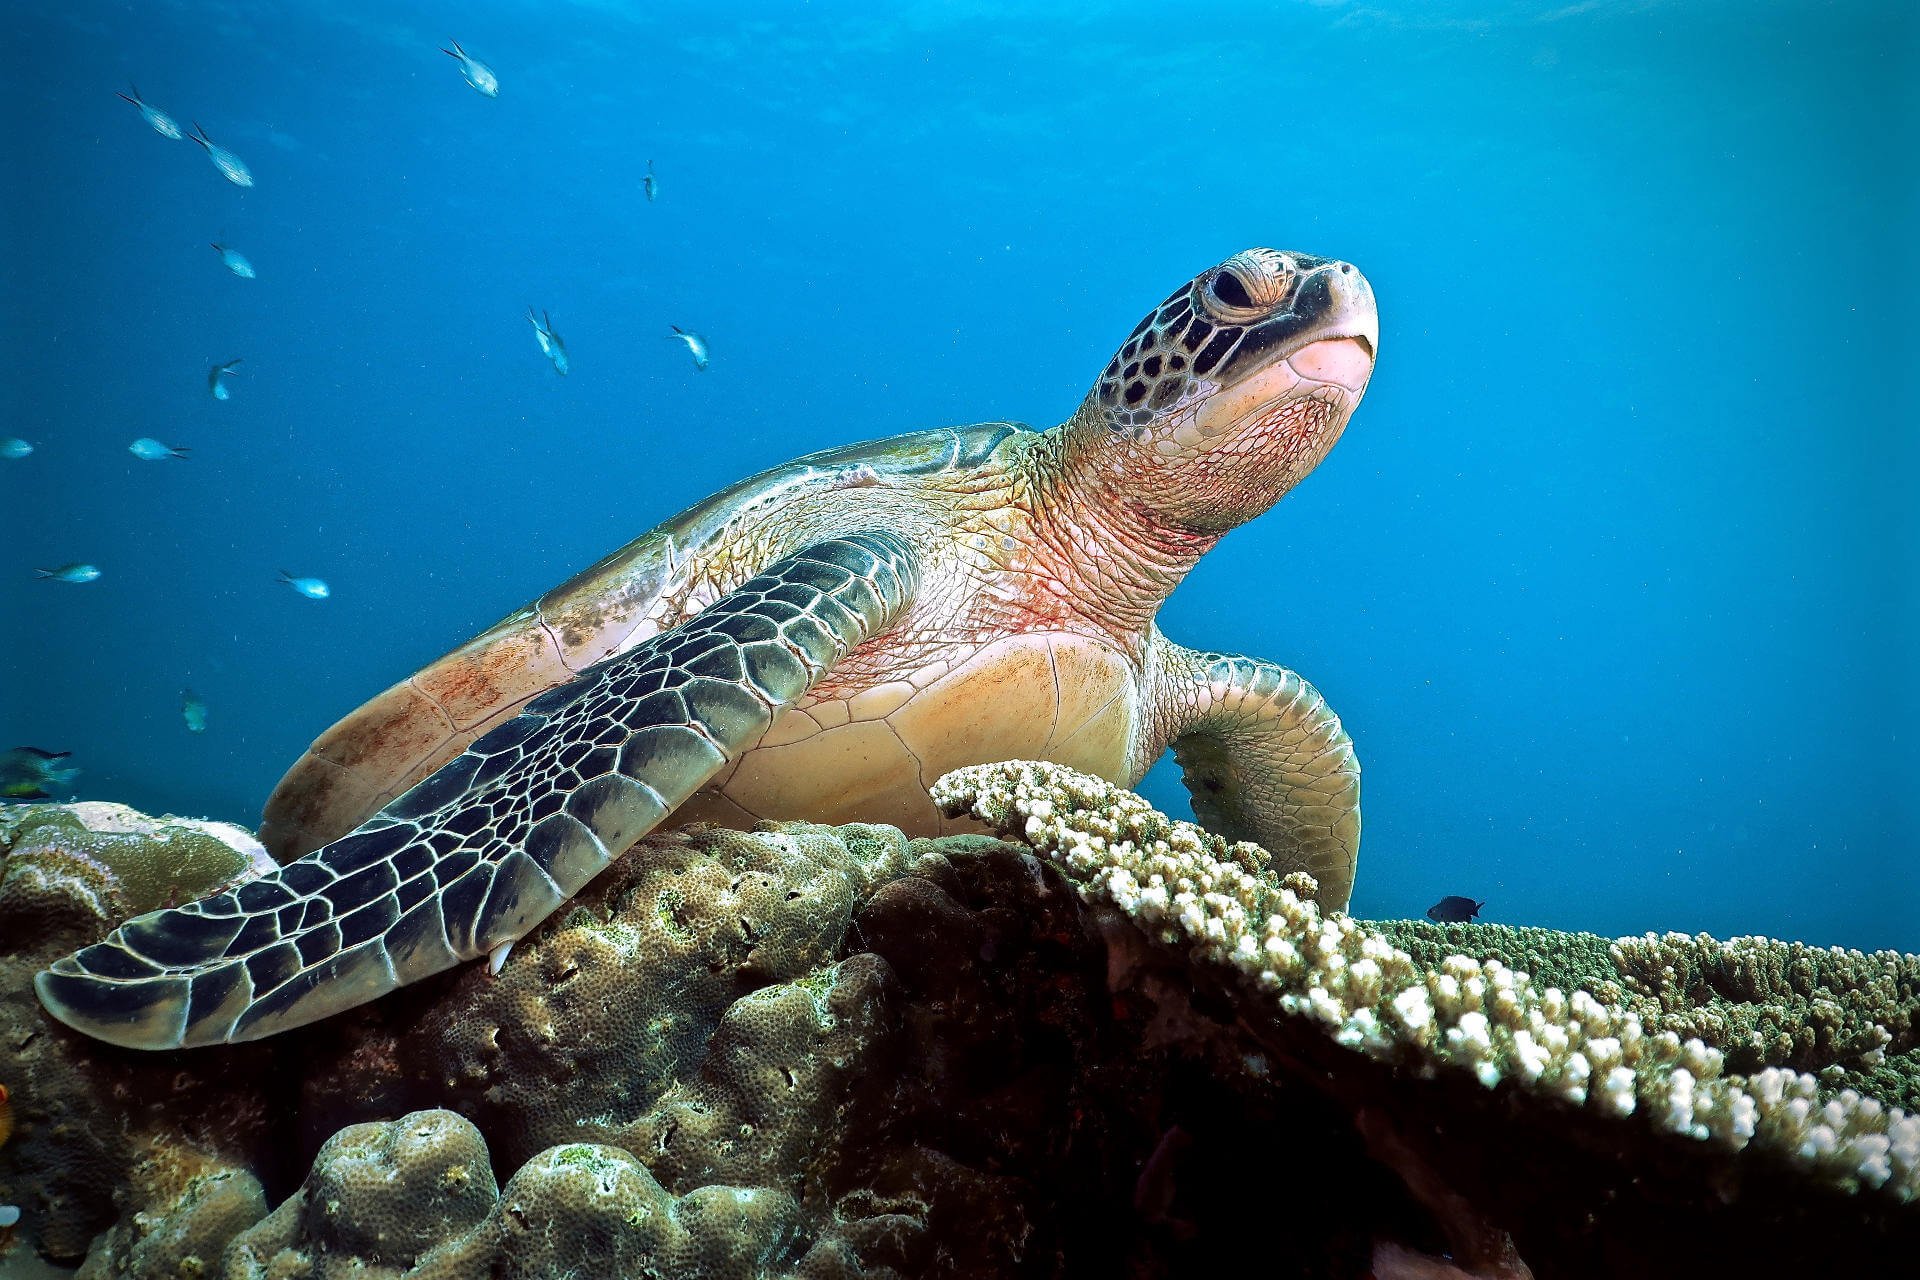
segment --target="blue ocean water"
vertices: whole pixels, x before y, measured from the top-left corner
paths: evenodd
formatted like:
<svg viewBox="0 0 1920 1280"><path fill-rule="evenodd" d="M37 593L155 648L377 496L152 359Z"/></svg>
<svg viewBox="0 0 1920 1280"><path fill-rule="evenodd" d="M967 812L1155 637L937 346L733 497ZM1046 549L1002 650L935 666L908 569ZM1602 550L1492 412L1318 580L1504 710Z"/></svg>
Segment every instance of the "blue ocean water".
<svg viewBox="0 0 1920 1280"><path fill-rule="evenodd" d="M36 447L0 472L0 739L76 753L80 796L252 822L278 775L338 715L659 520L746 473L822 446L959 421L1064 419L1139 316L1192 273L1256 243L1350 259L1379 296L1383 338L1374 383L1339 447L1292 496L1214 551L1161 614L1175 640L1278 658L1314 680L1347 722L1366 769L1358 915L1416 915L1446 893L1488 899L1484 918L1617 933L1676 929L1920 950L1920 534L1914 367L1918 24L1909 4L999 4L88 3L14 10L0 52L4 163L0 431ZM149 101L243 157L258 183L230 186L192 143L161 138L115 95L134 83ZM438 46L456 39L500 74L497 101L473 92ZM545 308L573 356L565 379L547 367L524 316ZM105 571L84 587L33 580L31 569L78 560ZM126 449L140 435L192 448L190 461L140 462ZM328 579L333 597L309 601L275 582L278 570ZM714 364L696 373L670 324L708 335ZM228 402L207 395L209 367L239 357ZM210 706L204 735L181 723L183 686ZM259 278L228 274L211 241L246 253ZM1145 789L1178 808L1178 775L1163 764Z"/></svg>

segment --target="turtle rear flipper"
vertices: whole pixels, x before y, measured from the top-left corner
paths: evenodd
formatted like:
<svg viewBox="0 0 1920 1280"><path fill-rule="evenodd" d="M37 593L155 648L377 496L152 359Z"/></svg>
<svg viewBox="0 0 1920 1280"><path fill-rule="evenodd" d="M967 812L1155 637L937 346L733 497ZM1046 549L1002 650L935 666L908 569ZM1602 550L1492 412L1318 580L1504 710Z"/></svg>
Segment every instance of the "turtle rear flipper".
<svg viewBox="0 0 1920 1280"><path fill-rule="evenodd" d="M763 735L778 710L799 698L855 647L894 624L917 591L917 566L906 540L886 531L832 538L770 567L687 622L547 692L345 837L236 890L127 921L103 941L60 960L36 976L36 990L50 1014L79 1031L129 1048L164 1049L255 1039L329 1016L521 937Z"/></svg>

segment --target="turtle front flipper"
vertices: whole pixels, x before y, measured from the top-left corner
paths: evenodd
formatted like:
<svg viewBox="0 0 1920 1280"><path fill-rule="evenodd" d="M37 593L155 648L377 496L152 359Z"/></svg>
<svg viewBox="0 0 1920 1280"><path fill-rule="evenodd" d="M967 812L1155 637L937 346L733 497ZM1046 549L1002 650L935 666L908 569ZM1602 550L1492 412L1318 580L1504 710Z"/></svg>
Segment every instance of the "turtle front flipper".
<svg viewBox="0 0 1920 1280"><path fill-rule="evenodd" d="M870 531L831 539L773 565L690 620L532 700L518 716L490 732L351 833L255 881L199 902L138 917L36 976L36 990L50 1014L79 1031L129 1048L162 1049L255 1039L327 1017L523 936L761 736L778 710L799 698L854 648L894 624L914 596L919 575L910 546L896 534Z"/></svg>
<svg viewBox="0 0 1920 1280"><path fill-rule="evenodd" d="M1306 871L1319 882L1318 902L1327 909L1344 909L1351 893L1360 838L1359 767L1350 738L1317 690L1295 672L1264 659L1188 650L1166 642L1162 655L1166 682L1163 697L1173 723L1171 745L1201 825L1225 838L1257 842L1272 854L1278 872Z"/></svg>

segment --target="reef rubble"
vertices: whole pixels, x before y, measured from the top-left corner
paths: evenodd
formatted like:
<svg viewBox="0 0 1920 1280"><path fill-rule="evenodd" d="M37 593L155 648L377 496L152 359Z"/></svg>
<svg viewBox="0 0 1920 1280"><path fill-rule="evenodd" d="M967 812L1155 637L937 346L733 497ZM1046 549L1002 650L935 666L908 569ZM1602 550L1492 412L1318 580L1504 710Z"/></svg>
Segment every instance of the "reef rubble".
<svg viewBox="0 0 1920 1280"><path fill-rule="evenodd" d="M23 1210L10 1247L94 1277L384 1278L1172 1276L1238 1271L1305 1278L1860 1273L1920 1246L1920 957L1680 935L1617 940L1491 925L1361 921L1319 912L1302 877L1276 877L1257 846L1227 844L1104 782L1052 766L1013 762L949 774L935 797L999 834L910 840L892 827L769 823L747 834L702 826L650 837L515 947L501 972L470 964L325 1023L251 1045L145 1054L92 1042L47 1019L30 990L34 970L131 915L263 869L246 833L84 805L0 809L0 1081L12 1092L18 1131L0 1151L0 1202Z"/></svg>

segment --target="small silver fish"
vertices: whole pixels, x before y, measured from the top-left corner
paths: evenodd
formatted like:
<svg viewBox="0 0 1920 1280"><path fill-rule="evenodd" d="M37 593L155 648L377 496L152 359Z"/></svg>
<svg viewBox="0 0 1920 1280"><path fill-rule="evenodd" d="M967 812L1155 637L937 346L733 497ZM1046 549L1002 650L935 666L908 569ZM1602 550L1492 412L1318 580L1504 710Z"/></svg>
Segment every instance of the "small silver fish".
<svg viewBox="0 0 1920 1280"><path fill-rule="evenodd" d="M653 163L650 159L647 170L642 180L643 189L647 200L650 204L656 200L658 191L658 181L654 171Z"/></svg>
<svg viewBox="0 0 1920 1280"><path fill-rule="evenodd" d="M145 461L158 461L168 459L185 459L190 451L187 447L167 445L155 439L143 437L135 440L129 445L129 451L138 458Z"/></svg>
<svg viewBox="0 0 1920 1280"><path fill-rule="evenodd" d="M256 279L256 271L250 261L240 252L215 241L211 247L219 253L223 264L232 274L244 279Z"/></svg>
<svg viewBox="0 0 1920 1280"><path fill-rule="evenodd" d="M116 94L119 98L136 106L143 118L156 132L169 139L178 140L183 136L176 122L170 117L142 100L136 85L132 87L133 91L131 97L127 94Z"/></svg>
<svg viewBox="0 0 1920 1280"><path fill-rule="evenodd" d="M208 375L208 383L209 391L213 398L224 401L230 399L230 393L223 378L233 374L237 365L242 362L242 358L235 359L212 367Z"/></svg>
<svg viewBox="0 0 1920 1280"><path fill-rule="evenodd" d="M490 67L466 53L457 41L452 41L453 48L440 50L459 62L462 74L468 84L483 95L492 98L498 97L499 85L497 77Z"/></svg>
<svg viewBox="0 0 1920 1280"><path fill-rule="evenodd" d="M228 181L238 186L249 188L254 185L254 180L248 168L236 155L208 139L203 128L195 122L191 139L203 147L214 166Z"/></svg>
<svg viewBox="0 0 1920 1280"><path fill-rule="evenodd" d="M207 703L190 689L183 689L181 695L181 715L188 732L203 733L207 727L208 711Z"/></svg>
<svg viewBox="0 0 1920 1280"><path fill-rule="evenodd" d="M15 438L0 438L0 459L15 460L24 458L34 453L34 446L23 439Z"/></svg>
<svg viewBox="0 0 1920 1280"><path fill-rule="evenodd" d="M99 568L92 564L75 562L52 569L35 568L34 573L36 578L75 584L84 584L94 582L102 576Z"/></svg>
<svg viewBox="0 0 1920 1280"><path fill-rule="evenodd" d="M279 573L278 581L286 585L299 594L312 600L324 600L330 597L330 587L326 581L317 577L294 577L282 569Z"/></svg>
<svg viewBox="0 0 1920 1280"><path fill-rule="evenodd" d="M556 372L564 377L569 371L570 363L564 342L552 327L549 313L542 311L538 317L530 306L527 315L534 328L537 342L543 354L548 358Z"/></svg>
<svg viewBox="0 0 1920 1280"><path fill-rule="evenodd" d="M692 357L696 370L704 371L709 367L710 357L707 341L699 334L681 329L677 326L670 326L674 331L670 337L685 343Z"/></svg>

